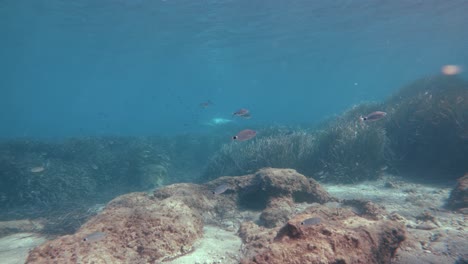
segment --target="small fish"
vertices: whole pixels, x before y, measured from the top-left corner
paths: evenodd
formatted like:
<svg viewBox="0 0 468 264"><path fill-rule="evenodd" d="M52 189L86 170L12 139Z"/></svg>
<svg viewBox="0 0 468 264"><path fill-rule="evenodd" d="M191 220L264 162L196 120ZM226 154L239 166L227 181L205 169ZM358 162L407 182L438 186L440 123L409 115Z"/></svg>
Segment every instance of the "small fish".
<svg viewBox="0 0 468 264"><path fill-rule="evenodd" d="M321 223L322 219L318 217L312 217L314 218L310 218L306 219L299 224L306 226L311 225L316 225Z"/></svg>
<svg viewBox="0 0 468 264"><path fill-rule="evenodd" d="M200 103L199 105L201 106L199 107L206 108L210 106L214 104L209 100L208 101Z"/></svg>
<svg viewBox="0 0 468 264"><path fill-rule="evenodd" d="M89 242L89 243L98 241L102 239L106 236L106 233L102 232L96 232L92 233L83 238L84 243L85 242Z"/></svg>
<svg viewBox="0 0 468 264"><path fill-rule="evenodd" d="M250 111L248 109L242 108L233 113L233 116L236 116L246 118L251 118Z"/></svg>
<svg viewBox="0 0 468 264"><path fill-rule="evenodd" d="M39 173L44 171L46 169L42 166L36 166L38 167L34 167L30 169L30 172L35 173Z"/></svg>
<svg viewBox="0 0 468 264"><path fill-rule="evenodd" d="M218 186L212 191L213 194L218 195L223 193L229 189L231 187L227 184L222 184Z"/></svg>
<svg viewBox="0 0 468 264"><path fill-rule="evenodd" d="M376 111L371 113L366 116L362 117L361 115L360 120L362 121L376 121L381 119L385 117L388 114L385 112L380 111Z"/></svg>
<svg viewBox="0 0 468 264"><path fill-rule="evenodd" d="M253 130L247 129L240 131L238 134L232 137L234 141L235 140L240 141L245 141L251 139L256 136L257 132Z"/></svg>

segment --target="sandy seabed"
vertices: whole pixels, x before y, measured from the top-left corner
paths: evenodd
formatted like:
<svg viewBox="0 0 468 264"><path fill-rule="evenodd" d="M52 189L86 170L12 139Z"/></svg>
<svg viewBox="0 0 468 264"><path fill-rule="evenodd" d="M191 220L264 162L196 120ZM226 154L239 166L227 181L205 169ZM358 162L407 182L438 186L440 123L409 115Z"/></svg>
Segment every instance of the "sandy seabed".
<svg viewBox="0 0 468 264"><path fill-rule="evenodd" d="M31 233L17 233L0 238L0 259L2 264L23 264L28 256L29 250L41 244L46 241L46 239L37 234Z"/></svg>

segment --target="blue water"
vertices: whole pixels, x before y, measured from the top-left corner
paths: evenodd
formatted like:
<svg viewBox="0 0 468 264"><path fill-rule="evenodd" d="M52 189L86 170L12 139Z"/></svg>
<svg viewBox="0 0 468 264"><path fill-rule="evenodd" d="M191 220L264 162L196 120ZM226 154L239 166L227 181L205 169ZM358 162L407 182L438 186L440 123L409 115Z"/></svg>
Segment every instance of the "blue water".
<svg viewBox="0 0 468 264"><path fill-rule="evenodd" d="M239 107L248 107L254 116L249 124L282 124L315 123L363 101L381 101L405 84L423 76L439 73L441 65L456 64L468 69L468 2L463 0L353 1L252 1L248 0L230 1L82 0L0 0L0 137L62 137L88 135L166 135L197 132L210 132L211 128L202 124L214 117L228 118ZM212 107L203 110L198 105L207 100L214 102Z"/></svg>

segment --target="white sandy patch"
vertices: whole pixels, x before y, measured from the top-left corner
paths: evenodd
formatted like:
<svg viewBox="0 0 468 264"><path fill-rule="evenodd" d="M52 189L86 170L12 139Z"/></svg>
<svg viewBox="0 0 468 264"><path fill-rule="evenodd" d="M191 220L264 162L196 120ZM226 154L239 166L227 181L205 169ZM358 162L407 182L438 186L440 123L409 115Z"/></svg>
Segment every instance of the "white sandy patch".
<svg viewBox="0 0 468 264"><path fill-rule="evenodd" d="M392 179L392 176L375 181L368 181L357 184L349 185L334 185L324 184L323 187L333 196L342 199L359 199L368 200L380 205L384 205L387 212L396 212L406 217L413 217L422 212L422 209L438 209L443 207L449 195L451 188L407 182ZM386 187L385 183L393 181L398 182L397 187L393 188Z"/></svg>
<svg viewBox="0 0 468 264"><path fill-rule="evenodd" d="M208 264L217 263L230 264L239 263L239 253L241 246L241 239L233 232L229 232L215 226L206 225L204 228L204 234L202 239L195 244L195 251L191 253L168 262L166 263L175 264Z"/></svg>
<svg viewBox="0 0 468 264"><path fill-rule="evenodd" d="M401 178L388 176L381 179L352 185L339 185L323 184L323 186L331 195L340 199L358 199L369 200L385 208L387 212L402 215L407 231L407 239L401 244L396 256L392 263L396 264L419 263L445 264L450 263L462 263L462 259L468 259L468 231L465 216L459 213L449 211L444 206L452 188L441 185L427 184L408 182ZM424 221L421 216L426 213L434 219Z"/></svg>
<svg viewBox="0 0 468 264"><path fill-rule="evenodd" d="M19 233L0 238L0 262L3 264L23 264L27 257L30 250L46 241L46 239L37 235L33 233Z"/></svg>

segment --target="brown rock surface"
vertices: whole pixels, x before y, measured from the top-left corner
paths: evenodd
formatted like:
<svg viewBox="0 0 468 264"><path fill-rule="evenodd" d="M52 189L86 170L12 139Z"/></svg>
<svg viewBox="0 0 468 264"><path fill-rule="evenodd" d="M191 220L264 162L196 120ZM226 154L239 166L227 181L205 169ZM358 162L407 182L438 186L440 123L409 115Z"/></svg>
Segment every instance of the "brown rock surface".
<svg viewBox="0 0 468 264"><path fill-rule="evenodd" d="M351 206L353 212L360 216L368 219L375 220L381 219L387 214L385 210L381 207L367 200L353 199L342 200L343 205L347 206Z"/></svg>
<svg viewBox="0 0 468 264"><path fill-rule="evenodd" d="M335 200L314 180L309 179L292 169L284 169L264 168L253 174L244 176L230 177L221 177L203 185L189 184L176 184L159 189L154 192L154 197L158 199L165 199L169 197L181 200L191 208L198 211L202 215L206 221L212 221L216 218L234 217L242 209L264 210L262 216L262 220L265 225L270 227L274 226L280 222L285 223L289 218L292 208L294 202L322 203ZM224 193L216 195L212 191L218 186L226 184L230 187Z"/></svg>
<svg viewBox="0 0 468 264"><path fill-rule="evenodd" d="M101 213L89 221L74 235L64 236L48 242L33 250L28 257L27 263L155 263L175 258L193 250L194 242L202 236L203 223L222 224L230 223L235 226L245 221L241 216L245 209L252 211L264 210L261 219L266 226L276 226L285 224L294 212L295 202L321 203L334 200L317 182L308 179L294 170L265 168L252 175L236 177L222 177L203 185L180 183L157 189L152 196L142 193L135 193L121 196L111 201ZM96 241L83 241L83 238L100 231L106 235ZM214 194L213 190L224 183L229 186L223 194ZM265 229L271 235L275 234L271 230Z"/></svg>
<svg viewBox="0 0 468 264"><path fill-rule="evenodd" d="M200 215L179 200L170 198L159 201L143 193L133 193L116 198L110 202L103 212L86 223L78 232L73 235L64 236L39 246L30 253L26 263L135 263L155 263L191 252L193 243L202 236L202 221ZM95 232L104 232L104 236L96 241L83 241L83 239Z"/></svg>
<svg viewBox="0 0 468 264"><path fill-rule="evenodd" d="M463 210L468 208L468 173L462 177L457 180L457 184L456 186L452 191L449 198L448 203L448 207L451 209L456 210L460 210L461 212L465 212L468 210Z"/></svg>
<svg viewBox="0 0 468 264"><path fill-rule="evenodd" d="M260 220L263 226L271 228L272 227L281 226L289 220L294 211L293 207L294 203L290 198L274 198L269 201L267 208L263 210L260 216Z"/></svg>
<svg viewBox="0 0 468 264"><path fill-rule="evenodd" d="M239 231L245 245L244 252L245 257L241 263L266 263L270 264L281 263L389 263L400 244L405 238L405 233L403 225L395 221L383 220L370 220L354 215L349 209L342 209L342 212L333 213L333 209L320 206L314 208L315 214L300 214L291 219L287 224L280 228L268 229L257 226L252 222L243 223ZM319 217L323 219L320 223L312 225L302 225L301 222L312 217Z"/></svg>
<svg viewBox="0 0 468 264"><path fill-rule="evenodd" d="M322 203L332 200L331 196L313 179L308 179L303 175L292 169L281 169L265 168L258 171L255 175L261 185L261 189L275 197L287 196L291 196L295 202L307 202L311 203L315 202Z"/></svg>

